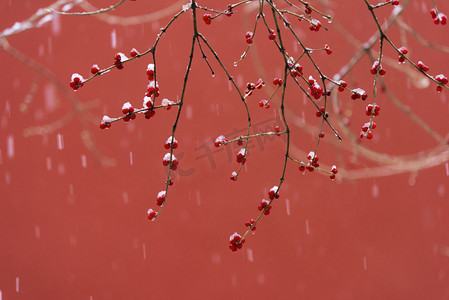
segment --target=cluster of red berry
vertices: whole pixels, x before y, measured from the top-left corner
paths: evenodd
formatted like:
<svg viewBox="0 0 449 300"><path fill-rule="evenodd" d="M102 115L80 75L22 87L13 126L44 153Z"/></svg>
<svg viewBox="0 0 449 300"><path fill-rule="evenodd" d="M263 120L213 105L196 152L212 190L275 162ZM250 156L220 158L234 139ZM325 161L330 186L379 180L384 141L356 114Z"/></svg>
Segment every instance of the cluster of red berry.
<svg viewBox="0 0 449 300"><path fill-rule="evenodd" d="M230 244L229 247L233 252L238 251L236 250L241 249L245 240L241 235L236 232L230 236L229 241Z"/></svg>
<svg viewBox="0 0 449 300"><path fill-rule="evenodd" d="M361 127L360 138L372 139L373 137L371 130L376 128L376 123L372 121L372 118L370 121L366 123ZM371 117L375 117L379 115L380 108L381 107L376 104L368 104L366 107L365 113L366 115Z"/></svg>
<svg viewBox="0 0 449 300"><path fill-rule="evenodd" d="M434 22L434 24L439 25L437 24L446 25L447 21L447 17L446 15L442 13L438 13L436 9L434 8L430 10L430 12L431 16Z"/></svg>
<svg viewBox="0 0 449 300"><path fill-rule="evenodd" d="M379 73L379 75L383 76L387 73L386 72L382 67L383 66L379 65L379 61L377 59L373 64L370 71L373 75L377 73Z"/></svg>

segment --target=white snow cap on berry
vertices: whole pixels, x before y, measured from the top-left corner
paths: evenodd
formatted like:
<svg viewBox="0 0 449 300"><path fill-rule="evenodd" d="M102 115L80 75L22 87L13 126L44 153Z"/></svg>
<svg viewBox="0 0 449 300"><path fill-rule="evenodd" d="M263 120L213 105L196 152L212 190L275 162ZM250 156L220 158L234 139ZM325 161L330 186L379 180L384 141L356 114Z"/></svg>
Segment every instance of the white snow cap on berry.
<svg viewBox="0 0 449 300"><path fill-rule="evenodd" d="M114 119L106 115L104 115L102 119L103 124L104 123L108 123L114 120Z"/></svg>
<svg viewBox="0 0 449 300"><path fill-rule="evenodd" d="M131 107L132 109L132 106L130 102L127 102L123 104L122 109L122 110L126 110L124 109L129 110Z"/></svg>
<svg viewBox="0 0 449 300"><path fill-rule="evenodd" d="M157 196L157 198L165 198L165 196L166 192L164 191L160 191Z"/></svg>
<svg viewBox="0 0 449 300"><path fill-rule="evenodd" d="M83 83L84 79L81 75L77 73L73 73L71 77L71 81L74 81L75 78L78 78L81 83L82 81Z"/></svg>
<svg viewBox="0 0 449 300"><path fill-rule="evenodd" d="M143 104L144 108L149 108L153 107L153 102L151 98L152 97L144 96L143 100Z"/></svg>

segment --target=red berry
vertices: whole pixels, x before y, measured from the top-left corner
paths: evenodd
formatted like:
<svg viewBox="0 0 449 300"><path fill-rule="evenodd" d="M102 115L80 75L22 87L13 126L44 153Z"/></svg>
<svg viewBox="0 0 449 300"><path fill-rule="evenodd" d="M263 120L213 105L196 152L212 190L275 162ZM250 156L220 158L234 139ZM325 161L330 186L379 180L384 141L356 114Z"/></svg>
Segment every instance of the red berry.
<svg viewBox="0 0 449 300"><path fill-rule="evenodd" d="M346 89L344 88L347 87L347 83L346 81L340 80L339 82L338 91L342 92Z"/></svg>
<svg viewBox="0 0 449 300"><path fill-rule="evenodd" d="M312 19L310 22L309 30L310 29L312 31L319 31L319 30L321 27L321 23L317 20L316 19Z"/></svg>
<svg viewBox="0 0 449 300"><path fill-rule="evenodd" d="M241 148L243 149L240 149L238 153L236 155L236 160L239 164L240 163L244 164L246 161L246 152L245 148Z"/></svg>
<svg viewBox="0 0 449 300"><path fill-rule="evenodd" d="M140 54L139 51L134 48L132 48L130 52L130 56L133 57L135 57L139 55Z"/></svg>
<svg viewBox="0 0 449 300"><path fill-rule="evenodd" d="M265 107L266 109L270 108L270 105L267 100L260 100L259 105L261 107Z"/></svg>
<svg viewBox="0 0 449 300"><path fill-rule="evenodd" d="M283 79L279 78L274 78L273 80L273 84L276 85L281 85L283 83Z"/></svg>
<svg viewBox="0 0 449 300"><path fill-rule="evenodd" d="M319 135L319 138L324 138L325 135L322 131Z"/></svg>
<svg viewBox="0 0 449 300"><path fill-rule="evenodd" d="M74 73L73 75L72 73L70 85L75 91L79 88L83 86L83 83L84 79L80 74L76 73Z"/></svg>
<svg viewBox="0 0 449 300"><path fill-rule="evenodd" d="M393 2L392 0L392 5L396 5L395 6L399 5L399 1L398 0L394 0Z"/></svg>
<svg viewBox="0 0 449 300"><path fill-rule="evenodd" d="M146 119L149 119L155 115L155 111L153 110L149 110L144 113Z"/></svg>
<svg viewBox="0 0 449 300"><path fill-rule="evenodd" d="M276 39L276 32L275 34L274 30L270 30L270 32L269 37L268 35L269 40L273 40Z"/></svg>
<svg viewBox="0 0 449 300"><path fill-rule="evenodd" d="M147 68L146 73L148 76L148 80L153 81L154 79L154 64L148 64Z"/></svg>
<svg viewBox="0 0 449 300"><path fill-rule="evenodd" d="M230 178L232 181L236 181L237 179L237 174L238 176L237 172L233 171L230 177Z"/></svg>
<svg viewBox="0 0 449 300"><path fill-rule="evenodd" d="M434 19L438 16L437 15L435 8L432 8L430 11L430 12L432 19Z"/></svg>
<svg viewBox="0 0 449 300"><path fill-rule="evenodd" d="M403 54L406 55L404 54L408 54L408 49L405 47L400 47L398 50Z"/></svg>
<svg viewBox="0 0 449 300"><path fill-rule="evenodd" d="M299 171L304 172L306 168L303 162L301 162L299 166Z"/></svg>
<svg viewBox="0 0 449 300"><path fill-rule="evenodd" d="M178 142L175 138L174 139L171 135L166 141L164 145L165 150L166 149L170 149L173 143L173 149L176 149L178 146Z"/></svg>
<svg viewBox="0 0 449 300"><path fill-rule="evenodd" d="M278 199L279 197L279 188L278 186L274 186L269 190L268 194L270 199L273 200L274 198Z"/></svg>
<svg viewBox="0 0 449 300"><path fill-rule="evenodd" d="M438 16L440 20L441 24L442 25L446 25L447 23L447 16L445 14L441 13L439 13Z"/></svg>
<svg viewBox="0 0 449 300"><path fill-rule="evenodd" d="M242 246L245 241L238 233L234 233L234 234L230 236L229 241L230 244L229 247L233 252L237 251L237 250L242 248Z"/></svg>
<svg viewBox="0 0 449 300"><path fill-rule="evenodd" d="M311 8L310 7L306 5L305 9L305 13L307 14L311 14L312 12Z"/></svg>
<svg viewBox="0 0 449 300"><path fill-rule="evenodd" d="M132 106L130 102L127 102L123 104L122 109L122 113L125 114L129 114L134 112L134 108Z"/></svg>
<svg viewBox="0 0 449 300"><path fill-rule="evenodd" d="M203 17L204 22L208 25L212 24L211 23L212 14L211 16L211 14L204 14Z"/></svg>
<svg viewBox="0 0 449 300"><path fill-rule="evenodd" d="M325 44L325 48L324 46L325 51L328 55L332 54L332 50L329 48L328 44Z"/></svg>
<svg viewBox="0 0 449 300"><path fill-rule="evenodd" d="M425 72L429 71L429 67L426 65L421 61L420 60L417 64L418 68L423 71Z"/></svg>
<svg viewBox="0 0 449 300"><path fill-rule="evenodd" d="M112 121L114 120L109 117L105 115L105 117L104 115L100 124L100 128L102 129L106 129L111 127L111 121Z"/></svg>
<svg viewBox="0 0 449 300"><path fill-rule="evenodd" d="M277 134L277 136L281 135L279 134L280 132L280 128L277 124L275 127L275 131Z"/></svg>
<svg viewBox="0 0 449 300"><path fill-rule="evenodd" d="M154 219L154 217L155 217L157 213L151 209L150 208L147 212L148 218L150 220Z"/></svg>
<svg viewBox="0 0 449 300"><path fill-rule="evenodd" d="M448 83L448 79L445 75L441 74L438 75L437 76L436 74L435 79L438 81L442 84L444 85Z"/></svg>
<svg viewBox="0 0 449 300"><path fill-rule="evenodd" d="M160 191L157 196L156 200L156 204L159 206L161 206L164 202L166 198L166 192L164 191Z"/></svg>
<svg viewBox="0 0 449 300"><path fill-rule="evenodd" d="M247 44L252 44L253 43L253 39L251 38L247 38L246 40Z"/></svg>
<svg viewBox="0 0 449 300"><path fill-rule="evenodd" d="M226 142L229 140L223 135L221 135L215 139L214 143L215 147L220 147L221 144Z"/></svg>
<svg viewBox="0 0 449 300"><path fill-rule="evenodd" d="M93 74L97 74L100 69L97 64L94 64L91 68L91 73Z"/></svg>
<svg viewBox="0 0 449 300"><path fill-rule="evenodd" d="M265 84L265 82L260 78L256 81L255 85L257 89L261 89Z"/></svg>
<svg viewBox="0 0 449 300"><path fill-rule="evenodd" d="M331 171L333 174L337 174L338 172L338 170L334 164L331 169Z"/></svg>

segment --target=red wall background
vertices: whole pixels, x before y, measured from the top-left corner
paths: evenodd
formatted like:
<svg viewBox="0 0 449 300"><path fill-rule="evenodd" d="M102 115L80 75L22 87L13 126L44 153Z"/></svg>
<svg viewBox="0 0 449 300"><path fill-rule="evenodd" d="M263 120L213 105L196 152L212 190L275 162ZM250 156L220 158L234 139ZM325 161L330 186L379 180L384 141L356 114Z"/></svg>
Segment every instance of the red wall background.
<svg viewBox="0 0 449 300"><path fill-rule="evenodd" d="M153 223L146 219L147 208L155 208L155 197L164 187L167 172L160 162L164 154L163 144L170 134L177 109L158 111L151 121L141 117L127 124L115 123L110 130L101 131L98 127L102 115L119 116L122 103L129 101L139 108L148 81L144 72L152 57L145 56L88 83L73 95L81 110L77 111L66 93L73 94L68 85L72 72L87 76L92 64L97 63L102 68L110 65L116 52L128 53L133 46L143 52L152 45L158 32L169 21L168 17L160 15L153 22L135 25L110 25L95 17L59 16L42 26L8 37L9 44L50 71L64 86L64 93L48 80L4 51L0 51L2 92L0 99L0 299L410 299L449 299L449 176L447 147L442 146L379 92L378 101L382 108L373 140L361 144L374 152L409 161L408 166L427 158L430 166L383 177L393 168L363 155L344 134L342 142L337 142L328 128L319 153L323 166L338 165L340 178L334 182L317 173L301 175L294 163L288 164L285 182L269 216L262 218L254 236L249 235L242 250L232 253L228 248L228 237L235 231L243 234L245 220L258 216L257 206L270 187L279 184L286 141L281 137L260 139L250 144L248 160L238 182L229 181L229 174L238 167L233 157L239 147L230 145L217 152L211 143L218 135L241 136L247 125L243 106L210 53L206 53L217 75L212 77L198 50L195 56L177 137L181 146L174 151L180 162L163 214ZM232 64L246 48L244 34L253 27L254 12L242 8L231 18L221 17L208 26L201 21L198 27L219 54L241 87L261 77L269 84L247 100L258 131L271 131L279 121L279 98L268 111L258 107L258 101L269 96L272 90L271 79L283 73L282 60L264 34L260 34L246 59L236 69ZM309 48L320 48L328 42L334 54L313 53L322 71L330 77L349 61L356 49L337 29L340 24L363 44L377 30L362 0L350 4L334 1L316 6L336 17L328 32L311 33L305 24L290 20ZM417 80L406 76L396 65L397 54L387 46L384 53L392 59L385 81L391 91L438 134L447 140L449 104L446 90L437 95L434 84L422 89L413 87ZM170 29L160 42L157 52L161 97L179 100L191 38L191 16L185 13ZM318 122L312 106L291 84L286 102L294 114L289 119L292 131L292 154L300 160L315 147ZM447 26L435 26L429 15L430 1L411 1L401 19L426 39L441 45L449 45ZM431 69L430 74L449 73L448 54L419 44L411 35L405 35L395 27L388 34L398 46L407 43L413 61L423 60ZM0 2L0 31L8 28L51 3L47 1L16 0ZM151 13L172 5L175 1L138 1L126 3L110 14L126 17ZM350 129L356 135L367 118L364 114L366 103L352 101L346 92L339 95L344 115L350 117ZM373 76L368 72L371 64L366 56L345 79L354 87L361 87L372 93ZM224 9L228 2L204 1L200 5ZM391 14L391 6L378 10L381 23ZM449 14L449 6L443 1L436 1L441 11ZM52 129L42 134L33 134L47 124ZM95 1L97 7L108 7L111 1ZM289 41L291 55L299 55L299 50ZM32 85L37 79L37 87L33 97ZM313 69L305 63L306 75ZM361 169L363 178L354 179ZM215 152L206 157L206 148ZM110 40L116 35L116 46ZM332 114L330 120L339 125Z"/></svg>

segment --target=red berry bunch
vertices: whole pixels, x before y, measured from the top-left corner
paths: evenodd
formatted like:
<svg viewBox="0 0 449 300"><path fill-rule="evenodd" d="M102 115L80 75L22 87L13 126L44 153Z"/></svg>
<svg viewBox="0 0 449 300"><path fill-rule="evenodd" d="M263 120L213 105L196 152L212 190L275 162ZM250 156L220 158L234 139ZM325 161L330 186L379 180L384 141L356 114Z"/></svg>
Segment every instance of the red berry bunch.
<svg viewBox="0 0 449 300"><path fill-rule="evenodd" d="M308 81L311 94L316 100L320 99L323 93L323 90L315 79L311 76L310 75Z"/></svg>
<svg viewBox="0 0 449 300"><path fill-rule="evenodd" d="M217 137L214 142L215 147L219 148L221 144L224 143L228 142L228 139L223 135L221 135Z"/></svg>
<svg viewBox="0 0 449 300"><path fill-rule="evenodd" d="M318 164L319 158L313 151L310 151L308 155L307 154L307 158L309 161L307 165L306 164L306 169L310 172L312 172L317 168L319 167L319 162Z"/></svg>
<svg viewBox="0 0 449 300"><path fill-rule="evenodd" d="M253 42L253 32L249 31L245 34L246 42L248 44L252 44Z"/></svg>
<svg viewBox="0 0 449 300"><path fill-rule="evenodd" d="M366 106L366 110L365 112L367 116L372 116L370 115L377 116L379 115L380 108L377 104L373 105L374 104L369 104Z"/></svg>
<svg viewBox="0 0 449 300"><path fill-rule="evenodd" d="M158 83L154 81L150 81L150 82L147 87L147 91L146 96L150 97L154 94L156 98L157 97L160 95L159 87Z"/></svg>
<svg viewBox="0 0 449 300"><path fill-rule="evenodd" d="M312 12L312 10L309 5L306 4L305 7L305 13L310 15Z"/></svg>
<svg viewBox="0 0 449 300"><path fill-rule="evenodd" d="M361 98L362 100L366 100L368 96L364 89L360 89L362 88L359 88L352 90L353 94L351 95L351 99L355 100Z"/></svg>
<svg viewBox="0 0 449 300"><path fill-rule="evenodd" d="M146 119L149 119L155 115L155 111L152 109L154 104L153 105L153 100L150 98L152 97L144 96L143 103L143 108L148 109L144 114Z"/></svg>
<svg viewBox="0 0 449 300"><path fill-rule="evenodd" d="M372 66L370 71L372 75L373 74L376 74L378 71L379 75L383 76L387 73L386 72L382 67L383 66L379 65L379 61L375 61Z"/></svg>
<svg viewBox="0 0 449 300"><path fill-rule="evenodd" d="M425 72L429 71L429 67L422 62L423 61L418 61L417 65L419 69Z"/></svg>
<svg viewBox="0 0 449 300"><path fill-rule="evenodd" d="M105 115L105 117L104 115L100 124L100 129L106 129L111 127L111 123L113 120L113 119Z"/></svg>
<svg viewBox="0 0 449 300"><path fill-rule="evenodd" d="M245 241L245 239L241 237L241 235L236 232L230 236L229 241L230 243L229 248L234 252L242 248L243 244Z"/></svg>
<svg viewBox="0 0 449 300"><path fill-rule="evenodd" d="M255 221L254 219L250 219L250 220L245 222L245 226L250 227L251 227L251 230L254 231L256 230L256 226L254 226L252 225L256 222Z"/></svg>
<svg viewBox="0 0 449 300"><path fill-rule="evenodd" d="M162 100L161 105L165 107L164 108L167 110L170 110L172 105L173 105L176 103L166 98L163 99Z"/></svg>
<svg viewBox="0 0 449 300"><path fill-rule="evenodd" d="M396 6L400 4L398 0L394 0L390 3L392 3L392 5Z"/></svg>
<svg viewBox="0 0 449 300"><path fill-rule="evenodd" d="M91 67L91 71L90 72L95 75L96 74L98 73L100 69L97 64L95 64Z"/></svg>
<svg viewBox="0 0 449 300"><path fill-rule="evenodd" d="M154 66L155 68L154 64L150 63L151 64L148 64L146 72L149 81L153 81L154 79Z"/></svg>
<svg viewBox="0 0 449 300"><path fill-rule="evenodd" d="M170 153L166 153L163 158L163 164L164 166L168 166L170 163L170 155L172 158L171 165L171 169L174 170L176 170L179 163L177 159L173 154L171 155Z"/></svg>
<svg viewBox="0 0 449 300"><path fill-rule="evenodd" d="M264 99L262 100L260 100L259 103L259 107L265 107L267 109L271 108L270 107L269 101Z"/></svg>
<svg viewBox="0 0 449 300"><path fill-rule="evenodd" d="M273 79L273 84L276 85L281 85L283 83L283 79L281 78L277 78L277 77Z"/></svg>
<svg viewBox="0 0 449 300"><path fill-rule="evenodd" d="M136 114L133 114L134 110L130 102L127 102L123 104L122 109L122 113L126 115L125 116L123 119L126 123L127 122L131 120L133 120L136 118Z"/></svg>
<svg viewBox="0 0 449 300"><path fill-rule="evenodd" d="M303 68L300 64L296 63L294 67L290 66L291 68L291 73L294 77L298 76L300 75L298 74L303 75Z"/></svg>
<svg viewBox="0 0 449 300"><path fill-rule="evenodd" d="M165 202L166 196L166 191L160 191L157 196L156 199L156 204L159 206L163 206L161 205Z"/></svg>
<svg viewBox="0 0 449 300"><path fill-rule="evenodd" d="M318 32L319 31L321 27L321 22L316 19L312 19L310 22L309 30Z"/></svg>
<svg viewBox="0 0 449 300"><path fill-rule="evenodd" d="M440 85L437 86L436 90L439 92L441 92L443 88L442 89L442 85L446 85L448 83L448 79L445 75L441 74L437 75L436 74L435 78L439 83L440 81Z"/></svg>
<svg viewBox="0 0 449 300"><path fill-rule="evenodd" d="M240 163L244 164L246 161L246 152L245 148L241 148L243 149L240 149L238 153L236 155L236 160L239 164Z"/></svg>
<svg viewBox="0 0 449 300"><path fill-rule="evenodd" d="M400 63L404 63L405 62L405 58L404 54L405 56L408 52L408 49L405 47L401 47L398 49L401 54L399 54L398 62Z"/></svg>
<svg viewBox="0 0 449 300"><path fill-rule="evenodd" d="M236 181L237 180L237 176L238 176L237 172L233 171L231 174L230 178L232 181Z"/></svg>
<svg viewBox="0 0 449 300"><path fill-rule="evenodd" d="M268 191L268 195L270 200L277 199L279 198L279 188L278 186L274 186Z"/></svg>
<svg viewBox="0 0 449 300"><path fill-rule="evenodd" d="M130 102L127 102L123 104L122 109L122 113L126 115L126 114L130 114L134 112L134 108L132 106Z"/></svg>
<svg viewBox="0 0 449 300"><path fill-rule="evenodd" d="M204 14L203 17L204 22L208 25L210 25L212 20L211 21L212 15L210 14Z"/></svg>
<svg viewBox="0 0 449 300"><path fill-rule="evenodd" d="M341 79L338 83L338 90L339 92L343 92L347 86L347 82L342 80Z"/></svg>
<svg viewBox="0 0 449 300"><path fill-rule="evenodd" d="M375 122L367 122L361 127L360 138L364 138L364 137L368 139L372 139L373 135L371 131L371 130L376 128L376 126L377 126Z"/></svg>
<svg viewBox="0 0 449 300"><path fill-rule="evenodd" d="M331 173L332 173L330 176L331 179L335 179L336 175L338 172L338 170L336 166L334 164L331 169Z"/></svg>
<svg viewBox="0 0 449 300"><path fill-rule="evenodd" d="M152 209L148 209L147 214L148 214L148 218L149 220L153 220L157 213Z"/></svg>
<svg viewBox="0 0 449 300"><path fill-rule="evenodd" d="M261 211L265 209L264 214L267 215L269 214L272 207L270 204L270 201L269 201L265 199L263 199L259 205L258 208L259 211Z"/></svg>
<svg viewBox="0 0 449 300"><path fill-rule="evenodd" d="M165 150L166 149L170 149L173 144L173 149L176 149L178 146L178 142L175 138L174 139L171 135L166 141L164 145Z"/></svg>
<svg viewBox="0 0 449 300"><path fill-rule="evenodd" d="M144 108L148 108L149 109L153 108L153 101L151 97L145 96L144 95L143 104Z"/></svg>
<svg viewBox="0 0 449 300"><path fill-rule="evenodd" d="M322 117L323 115L327 118L328 117L328 113L325 111L325 107L321 107L319 111L316 112L316 117Z"/></svg>
<svg viewBox="0 0 449 300"><path fill-rule="evenodd" d="M447 16L445 14L441 13L437 13L437 10L433 8L433 9L430 10L431 17L433 18L434 24L439 25L437 24L446 25L447 21Z"/></svg>
<svg viewBox="0 0 449 300"><path fill-rule="evenodd" d="M124 61L128 59L123 53L119 52L120 53L115 54L114 59L114 65L118 66L117 67L117 69L123 69L124 67L122 63Z"/></svg>
<svg viewBox="0 0 449 300"><path fill-rule="evenodd" d="M70 87L72 87L72 89L76 91L79 88L83 86L83 83L84 79L80 74L76 73L73 73L71 77Z"/></svg>
<svg viewBox="0 0 449 300"><path fill-rule="evenodd" d="M130 50L130 55L131 57L135 57L141 54L139 52L137 49L133 48Z"/></svg>
<svg viewBox="0 0 449 300"><path fill-rule="evenodd" d="M270 32L268 36L269 40L275 40L276 38L276 34L274 30L270 29Z"/></svg>

